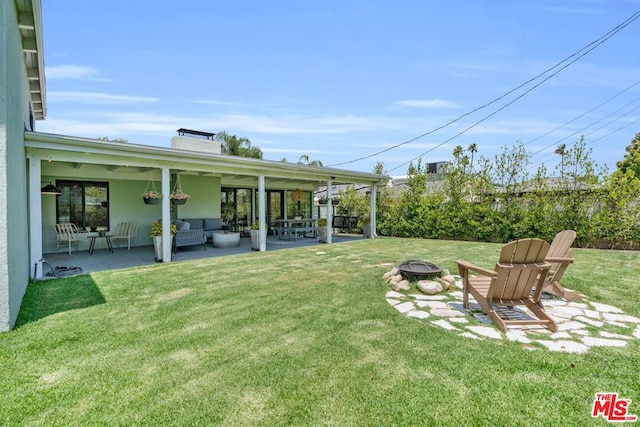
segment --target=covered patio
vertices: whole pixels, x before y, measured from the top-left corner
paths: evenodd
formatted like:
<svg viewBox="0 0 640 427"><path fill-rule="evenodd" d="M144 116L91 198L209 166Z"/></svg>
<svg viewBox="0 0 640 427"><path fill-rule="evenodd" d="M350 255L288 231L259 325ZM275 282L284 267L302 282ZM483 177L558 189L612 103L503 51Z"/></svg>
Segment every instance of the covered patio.
<svg viewBox="0 0 640 427"><path fill-rule="evenodd" d="M156 264L153 246L134 246L129 252L125 246L115 247L112 253L107 248L97 249L90 255L88 250L82 249L74 252L70 255L64 250L54 253L45 253L42 258L54 268L77 267L82 269L81 273L90 273L98 271L137 267ZM207 244L206 251L200 246L194 246L182 248L172 255L172 262L176 262L252 253L257 254L251 247L251 237L241 237L240 246L221 249L212 247L211 242ZM282 240L274 236L269 236L266 241L267 251L318 246L318 250L322 250L323 246L316 238L302 238L295 241ZM340 234L333 234L333 244L351 243L356 244L364 239L360 235ZM39 263L40 274L50 277L51 268L45 264Z"/></svg>
<svg viewBox="0 0 640 427"><path fill-rule="evenodd" d="M177 254L172 254L171 222L180 219L206 219L222 220L230 231L247 233L253 222L258 224L258 250L262 251L290 247L291 242L270 241L276 221L300 217L318 219L319 211L313 205L313 193L319 186L328 188L327 223L332 224L331 190L335 185L354 184L368 186L371 194L370 219L375 224L376 187L389 179L386 175L225 155L220 154L220 142L177 134L171 140L171 148L156 147L26 131L24 136L29 171L29 217L31 266L38 264L45 254L52 254L57 248L56 224L68 222L75 223L79 230L88 230L98 220L98 231L112 231L122 222L135 222L138 226L137 238L132 242L131 262L153 262L154 251L149 249L138 260L136 247L148 247L153 243L150 232L152 224L161 221L162 257L163 262L179 261L194 249L199 256L214 256L219 250L210 246L205 254L201 246L180 248ZM169 196L177 187L191 196L186 204L173 203ZM161 193L157 204L143 203L142 195L152 189ZM48 184L64 189L54 195L47 194L41 189ZM86 245L80 243L72 254L83 256ZM106 246L104 239L97 239L96 254ZM298 243L306 244L313 239L302 238ZM95 255L92 261L85 261L88 266L97 263ZM238 251L250 240L243 238ZM332 234L328 233L326 241L332 243ZM43 273L42 265L38 265L36 272ZM227 215L230 206L232 213Z"/></svg>

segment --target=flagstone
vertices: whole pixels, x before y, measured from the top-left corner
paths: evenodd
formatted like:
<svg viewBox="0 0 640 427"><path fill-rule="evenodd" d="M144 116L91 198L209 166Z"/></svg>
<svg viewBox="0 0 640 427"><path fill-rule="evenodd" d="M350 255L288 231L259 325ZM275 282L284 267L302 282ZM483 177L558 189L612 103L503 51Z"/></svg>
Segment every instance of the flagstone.
<svg viewBox="0 0 640 427"><path fill-rule="evenodd" d="M622 328L628 328L629 326L628 324L615 321L606 320L605 323L609 324L610 325Z"/></svg>
<svg viewBox="0 0 640 427"><path fill-rule="evenodd" d="M482 339L476 335L475 335L470 332L464 332L459 335L468 338L476 339L477 340Z"/></svg>
<svg viewBox="0 0 640 427"><path fill-rule="evenodd" d="M583 329L587 326L583 323L575 321L571 321L569 322L563 323L558 325L558 330L559 332L563 331L579 329Z"/></svg>
<svg viewBox="0 0 640 427"><path fill-rule="evenodd" d="M445 296L441 295L434 295L414 294L410 294L409 296L414 298L417 300L431 300L436 301L441 300L445 300L449 299Z"/></svg>
<svg viewBox="0 0 640 427"><path fill-rule="evenodd" d="M439 301L420 301L421 304L424 304L432 309L449 309L449 305L445 302Z"/></svg>
<svg viewBox="0 0 640 427"><path fill-rule="evenodd" d="M442 317L463 317L466 315L465 314L457 310L455 310L447 308L438 308L436 309L432 309L431 312L432 315Z"/></svg>
<svg viewBox="0 0 640 427"><path fill-rule="evenodd" d="M434 324L438 326L447 330L453 330L458 331L458 330L455 326L451 325L448 321L444 319L442 319L432 322Z"/></svg>
<svg viewBox="0 0 640 427"><path fill-rule="evenodd" d="M633 336L639 339L640 339L640 327L639 325L633 333Z"/></svg>
<svg viewBox="0 0 640 427"><path fill-rule="evenodd" d="M616 307L610 305L594 302L590 302L591 305L597 310L601 312L614 313L622 313L624 312L620 309Z"/></svg>
<svg viewBox="0 0 640 427"><path fill-rule="evenodd" d="M580 308L564 306L565 307L550 307L546 309L546 312L555 316L567 318L571 318L575 316L584 315L584 310Z"/></svg>
<svg viewBox="0 0 640 427"><path fill-rule="evenodd" d="M405 298L405 295L401 293L394 291L390 291L386 293L386 297L389 298Z"/></svg>
<svg viewBox="0 0 640 427"><path fill-rule="evenodd" d="M584 312L587 317L594 319L601 320L601 312L594 310L585 309Z"/></svg>
<svg viewBox="0 0 640 427"><path fill-rule="evenodd" d="M428 318L430 315L429 313L424 311L418 310L413 310L407 313L408 318L409 317L412 317L422 319Z"/></svg>
<svg viewBox="0 0 640 427"><path fill-rule="evenodd" d="M629 340L634 338L631 336L613 333L605 331L600 331L600 335L605 338Z"/></svg>
<svg viewBox="0 0 640 427"><path fill-rule="evenodd" d="M537 340L536 342L546 347L552 351L572 353L582 354L587 352L589 348L588 346L578 342L572 341L555 341Z"/></svg>
<svg viewBox="0 0 640 427"><path fill-rule="evenodd" d="M572 335L567 332L556 332L558 333L553 333L551 336L552 339L562 339L560 338L567 339L571 339L572 337Z"/></svg>
<svg viewBox="0 0 640 427"><path fill-rule="evenodd" d="M575 320L597 327L602 327L604 324L604 322L588 318L589 317L583 316L577 316L576 315Z"/></svg>
<svg viewBox="0 0 640 427"><path fill-rule="evenodd" d="M531 343L531 340L527 337L525 332L523 330L513 329L508 329L506 333L506 336L509 340L526 344Z"/></svg>
<svg viewBox="0 0 640 427"><path fill-rule="evenodd" d="M406 302L394 306L394 308L400 312L401 313L407 313L415 308L414 304L411 302Z"/></svg>
<svg viewBox="0 0 640 427"><path fill-rule="evenodd" d="M455 323L459 324L464 323L468 323L468 320L464 317L452 317L448 319L451 323Z"/></svg>
<svg viewBox="0 0 640 427"><path fill-rule="evenodd" d="M640 323L640 318L638 318L633 316L621 314L613 314L606 312L604 313L603 314L603 319L607 321L625 322L630 323Z"/></svg>
<svg viewBox="0 0 640 427"><path fill-rule="evenodd" d="M389 304L394 306L400 303L401 301L393 299L388 298L386 299Z"/></svg>
<svg viewBox="0 0 640 427"><path fill-rule="evenodd" d="M588 337L584 337L580 339L584 342L583 343L589 346L593 346L616 347L624 347L627 345L627 341L623 340L610 339L604 338Z"/></svg>
<svg viewBox="0 0 640 427"><path fill-rule="evenodd" d="M467 326L466 328L470 330L476 334L489 338L496 339L503 339L503 335L494 328L483 326Z"/></svg>
<svg viewBox="0 0 640 427"><path fill-rule="evenodd" d="M584 309L588 309L589 307L587 304L583 303L574 302L572 301L567 304L568 307L572 307Z"/></svg>

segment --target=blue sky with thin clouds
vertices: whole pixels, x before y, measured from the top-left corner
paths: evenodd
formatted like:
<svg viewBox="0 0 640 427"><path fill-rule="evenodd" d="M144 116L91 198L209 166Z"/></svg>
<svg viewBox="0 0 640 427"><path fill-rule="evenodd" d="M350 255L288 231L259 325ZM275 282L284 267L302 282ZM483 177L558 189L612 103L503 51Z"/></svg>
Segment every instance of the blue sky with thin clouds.
<svg viewBox="0 0 640 427"><path fill-rule="evenodd" d="M640 127L640 83L640 61L636 52L640 34L640 18L632 22L583 57L519 99L514 100L549 74L495 103L437 131L430 132L504 94L585 47L640 11L640 0L554 0L526 1L464 0L440 1L327 0L321 2L287 1L127 1L42 0L48 116L36 126L39 131L86 137L125 138L131 143L168 147L176 129L183 127L212 132L225 131L248 139L263 150L265 159L297 162L302 154L329 165L347 162L399 145L379 155L338 167L370 172L377 161L382 161L391 175L405 175L408 161L423 155L423 162L450 160L454 146L478 145L478 155L492 158L503 147L522 141L533 156L532 170L543 163L553 171L560 158L552 152L562 143L570 147L582 134L596 161L614 168ZM429 135L401 145L425 133Z"/></svg>

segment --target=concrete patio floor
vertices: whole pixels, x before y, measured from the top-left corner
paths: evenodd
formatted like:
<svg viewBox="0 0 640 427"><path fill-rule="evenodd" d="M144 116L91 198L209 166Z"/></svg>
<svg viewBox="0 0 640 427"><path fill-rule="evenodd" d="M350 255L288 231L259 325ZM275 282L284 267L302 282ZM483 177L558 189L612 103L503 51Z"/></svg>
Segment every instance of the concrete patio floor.
<svg viewBox="0 0 640 427"><path fill-rule="evenodd" d="M154 259L155 254L153 246L135 246L129 252L125 246L114 246L114 252L110 253L107 249L100 246L94 250L92 255L88 253L87 245L81 245L79 250L69 253L61 248L60 252L44 254L43 259L51 264L52 268L61 267L80 267L83 273L89 273L97 271L118 269L153 264L157 263ZM211 241L206 244L206 252L202 245L178 248L177 253L172 253L172 262L177 262L196 259L234 255L254 252L251 248L251 240L249 236L240 238L240 247L222 249L213 247ZM270 235L267 239L267 251L315 245L321 244L317 238L300 238L296 241L280 240ZM337 234L332 236L333 244L337 244L345 242L362 240L362 235ZM52 270L44 264L42 273L46 274Z"/></svg>

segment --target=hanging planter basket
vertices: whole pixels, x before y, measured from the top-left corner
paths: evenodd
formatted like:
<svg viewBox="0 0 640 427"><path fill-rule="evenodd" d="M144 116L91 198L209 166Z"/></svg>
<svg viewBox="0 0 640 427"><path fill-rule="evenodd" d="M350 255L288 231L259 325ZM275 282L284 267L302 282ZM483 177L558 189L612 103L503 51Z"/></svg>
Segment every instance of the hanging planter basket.
<svg viewBox="0 0 640 427"><path fill-rule="evenodd" d="M170 202L174 205L184 205L191 196L183 191L182 188L179 174L178 173L174 186L173 191L169 195Z"/></svg>
<svg viewBox="0 0 640 427"><path fill-rule="evenodd" d="M155 205L159 204L161 199L156 198L144 197L143 196L143 200L145 204L151 205Z"/></svg>
<svg viewBox="0 0 640 427"><path fill-rule="evenodd" d="M158 192L154 180L150 179L146 186L145 191L142 196L145 204L151 205L155 205L159 204L162 198L162 194Z"/></svg>

